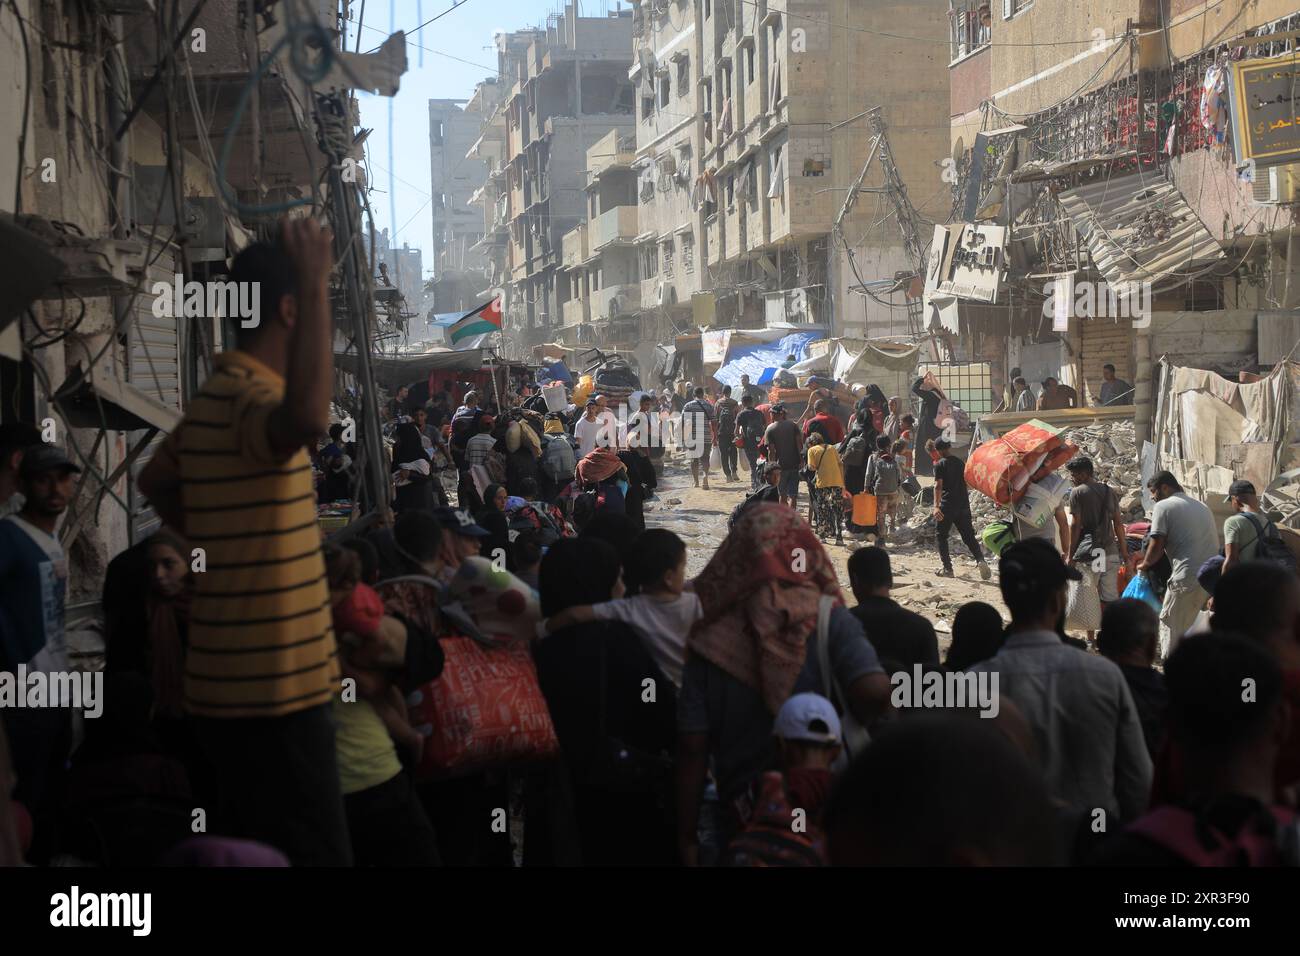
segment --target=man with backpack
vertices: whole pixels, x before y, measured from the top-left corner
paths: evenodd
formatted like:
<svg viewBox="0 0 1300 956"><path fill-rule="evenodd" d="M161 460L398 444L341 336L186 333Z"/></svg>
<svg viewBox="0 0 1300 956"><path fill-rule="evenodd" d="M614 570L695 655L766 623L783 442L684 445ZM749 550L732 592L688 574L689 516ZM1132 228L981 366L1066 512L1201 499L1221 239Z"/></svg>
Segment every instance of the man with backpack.
<svg viewBox="0 0 1300 956"><path fill-rule="evenodd" d="M732 396L732 386L723 386L722 398L716 402L717 422L717 434L724 477L728 482L738 480L738 462L737 449L734 443L739 404Z"/></svg>
<svg viewBox="0 0 1300 956"><path fill-rule="evenodd" d="M741 399L742 409L736 417L736 428L743 441L743 447L749 466L752 489L757 490L763 486L764 481L758 461L760 452L759 448L767 424L764 414L756 409L753 396L746 393Z"/></svg>
<svg viewBox="0 0 1300 956"><path fill-rule="evenodd" d="M1259 502L1254 485L1248 480L1240 479L1232 482L1226 501L1235 511L1224 523L1224 559L1220 574L1226 574L1231 567L1240 562L1258 560L1276 563L1293 571L1297 568L1295 558L1270 519L1260 511Z"/></svg>
<svg viewBox="0 0 1300 956"><path fill-rule="evenodd" d="M565 431L563 418L557 413L552 413L547 416L542 439L542 451L539 474L542 497L547 503L552 502L573 479L576 465L576 444Z"/></svg>
<svg viewBox="0 0 1300 956"><path fill-rule="evenodd" d="M896 532L897 514L900 506L902 477L901 468L891 452L890 440L887 435L879 435L876 440L877 450L871 457L868 463L864 487L867 492L877 497L876 545L884 547L887 535L886 526L888 521L888 535Z"/></svg>

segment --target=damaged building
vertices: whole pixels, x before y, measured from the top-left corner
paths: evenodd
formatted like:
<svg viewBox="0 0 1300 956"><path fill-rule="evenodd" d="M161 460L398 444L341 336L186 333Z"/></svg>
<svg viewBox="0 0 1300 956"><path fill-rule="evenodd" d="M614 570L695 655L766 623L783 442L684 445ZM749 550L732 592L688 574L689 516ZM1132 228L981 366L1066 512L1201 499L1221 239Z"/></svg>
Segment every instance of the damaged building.
<svg viewBox="0 0 1300 956"><path fill-rule="evenodd" d="M1138 441L1154 441L1153 416L1161 388L1160 365L1206 369L1232 379L1271 370L1300 340L1295 314L1293 162L1300 158L1300 144L1272 114L1284 108L1273 89L1292 61L1300 17L1291 4L1087 3L1059 9L1012 0L999 4L951 0L951 147L958 180L952 185L954 219L934 231L925 291L926 315L965 359L987 364L995 396L1003 394L1011 369L1018 367L1035 391L1049 375L1076 389L1083 404L1098 405L1105 364L1134 389L1122 403L1133 406ZM1058 45L1043 49L1030 41L1051 32Z"/></svg>
<svg viewBox="0 0 1300 956"><path fill-rule="evenodd" d="M631 63L632 14L626 10L601 17L581 17L577 4L568 3L563 13L548 18L545 28L497 35L500 99L468 154L487 164L487 184L471 198L483 208L484 237L476 248L490 261L490 281L483 292L502 293L506 332L502 346L509 357L519 357L556 337L564 322L564 305L574 296L570 279L561 265L564 234L589 217L587 151L612 130L632 131L634 90L626 75ZM487 96L486 84L480 84L472 103Z"/></svg>

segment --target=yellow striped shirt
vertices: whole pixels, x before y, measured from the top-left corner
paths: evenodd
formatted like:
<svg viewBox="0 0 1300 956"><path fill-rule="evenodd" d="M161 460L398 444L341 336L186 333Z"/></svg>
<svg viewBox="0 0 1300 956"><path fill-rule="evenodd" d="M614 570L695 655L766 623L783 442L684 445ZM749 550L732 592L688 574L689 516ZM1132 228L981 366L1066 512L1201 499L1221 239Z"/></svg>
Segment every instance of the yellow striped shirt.
<svg viewBox="0 0 1300 956"><path fill-rule="evenodd" d="M193 547L205 550L206 571L198 573L189 626L184 688L189 712L212 717L275 717L330 702L340 679L309 458L302 447L286 458L273 452L268 439L268 417L283 400L284 379L249 354L234 350L218 355L214 372L192 401L183 422L168 440L167 452L176 460L187 535Z"/></svg>

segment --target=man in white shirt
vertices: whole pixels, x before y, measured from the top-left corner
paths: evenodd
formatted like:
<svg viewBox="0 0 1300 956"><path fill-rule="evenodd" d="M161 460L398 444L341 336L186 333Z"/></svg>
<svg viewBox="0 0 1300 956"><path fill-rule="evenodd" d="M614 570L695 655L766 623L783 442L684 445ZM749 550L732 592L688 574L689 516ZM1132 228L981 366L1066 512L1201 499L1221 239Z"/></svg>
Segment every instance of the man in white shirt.
<svg viewBox="0 0 1300 956"><path fill-rule="evenodd" d="M575 423L574 436L579 446L579 458L585 457L598 447L618 448L617 433L617 421L612 412L602 410L597 396L587 400L584 416Z"/></svg>

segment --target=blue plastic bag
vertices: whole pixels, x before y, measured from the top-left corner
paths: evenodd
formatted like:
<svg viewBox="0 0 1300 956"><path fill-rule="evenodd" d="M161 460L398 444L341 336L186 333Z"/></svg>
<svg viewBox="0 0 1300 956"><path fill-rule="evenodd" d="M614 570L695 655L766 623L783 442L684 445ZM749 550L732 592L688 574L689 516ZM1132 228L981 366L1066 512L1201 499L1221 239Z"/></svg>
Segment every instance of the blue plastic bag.
<svg viewBox="0 0 1300 956"><path fill-rule="evenodd" d="M1146 603L1158 613L1162 608L1162 603L1157 597L1145 572L1141 572L1128 582L1122 597L1140 600Z"/></svg>

